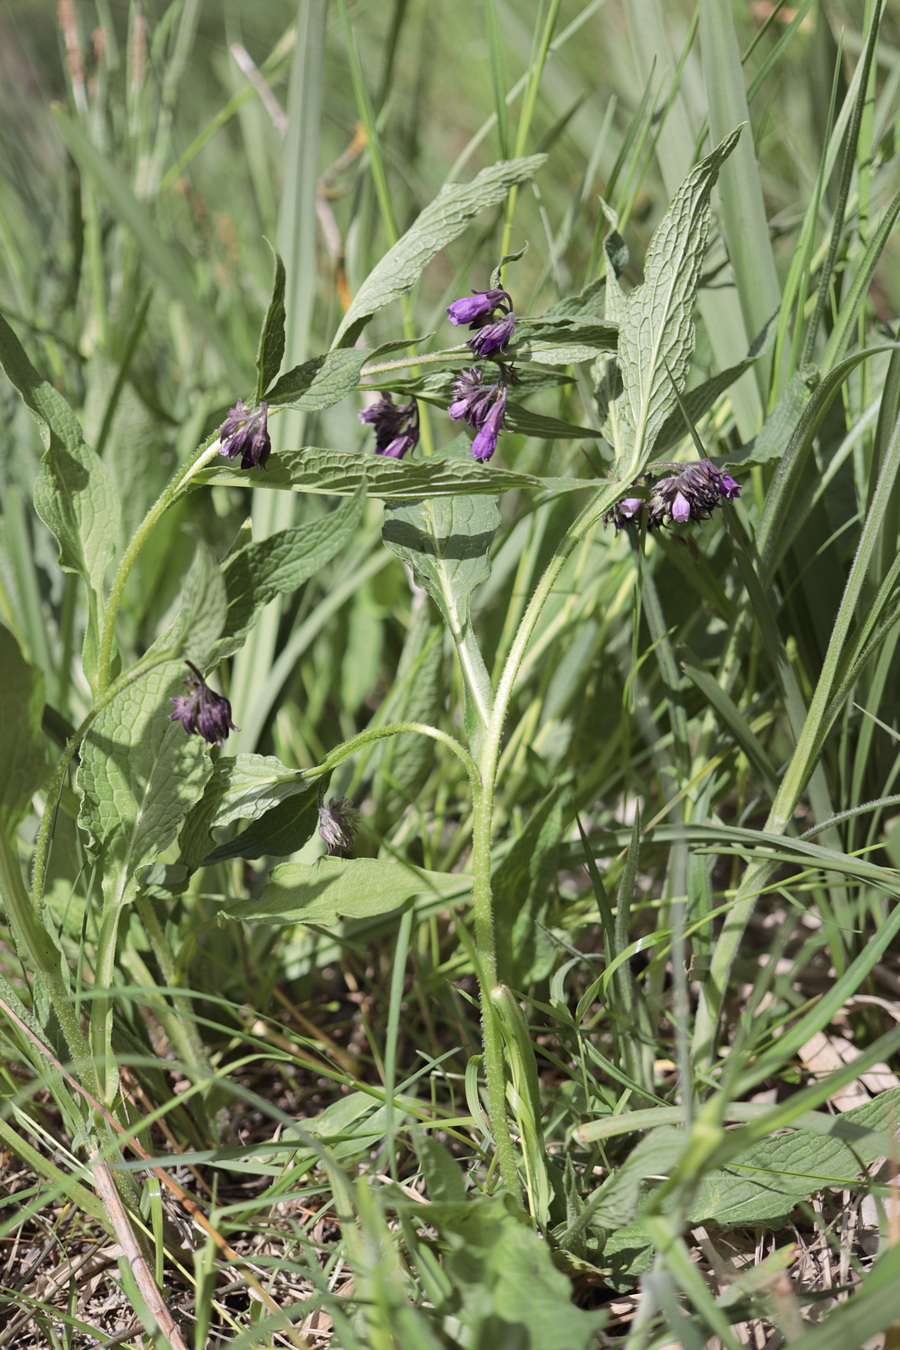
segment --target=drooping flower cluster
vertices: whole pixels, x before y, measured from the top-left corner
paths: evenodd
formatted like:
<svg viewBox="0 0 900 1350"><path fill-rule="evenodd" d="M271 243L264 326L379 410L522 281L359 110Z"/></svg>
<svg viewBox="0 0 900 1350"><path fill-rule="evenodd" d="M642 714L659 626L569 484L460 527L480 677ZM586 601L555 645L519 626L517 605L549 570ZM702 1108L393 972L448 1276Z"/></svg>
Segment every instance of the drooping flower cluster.
<svg viewBox="0 0 900 1350"><path fill-rule="evenodd" d="M673 523L682 524L709 519L715 508L736 499L743 489L727 472L720 470L707 458L696 463L685 466L667 465L680 471L655 480L651 485L647 498L632 496L623 498L604 517L605 523L614 525L617 531L628 526L639 526L645 513L648 530Z"/></svg>
<svg viewBox="0 0 900 1350"><path fill-rule="evenodd" d="M326 845L329 856L344 857L351 857L354 838L358 830L359 812L348 798L342 796L330 798L326 806L320 797L318 808L319 821L318 834Z"/></svg>
<svg viewBox="0 0 900 1350"><path fill-rule="evenodd" d="M490 289L482 292L474 291L472 295L453 302L446 309L451 323L458 326L465 324L475 331L474 336L468 340L468 345L478 357L486 358L504 350L515 328L516 321L511 298L504 289ZM493 315L499 309L502 318L495 321Z"/></svg>
<svg viewBox="0 0 900 1350"><path fill-rule="evenodd" d="M499 373L493 384L485 385L481 369L475 368L461 372L453 388L454 399L449 408L451 418L464 421L477 432L471 447L473 456L484 463L491 458L496 448L499 432L504 428L507 400L507 386L515 377L511 367L497 359L498 353L504 352L515 328L516 320L510 295L504 290L494 288L452 302L447 308L448 317L455 326L466 324L475 332L467 344L479 359L493 358ZM501 318L494 317L499 310Z"/></svg>
<svg viewBox="0 0 900 1350"><path fill-rule="evenodd" d="M507 383L508 375L505 367L498 365L500 377L493 385L484 385L481 370L474 368L461 372L453 388L454 400L448 411L453 420L463 420L478 432L471 446L473 456L483 462L490 459L495 450L499 433L503 426L507 399Z"/></svg>
<svg viewBox="0 0 900 1350"><path fill-rule="evenodd" d="M360 421L374 426L376 438L375 454L400 459L419 442L419 415L416 400L412 398L406 405L394 405L391 393L385 392L379 400L357 414Z"/></svg>
<svg viewBox="0 0 900 1350"><path fill-rule="evenodd" d="M231 707L228 699L210 689L198 668L188 661L187 665L192 673L185 681L190 690L189 694L174 697L170 700L176 710L168 716L170 721L180 721L188 734L199 734L211 744L220 745L230 732L237 729L231 720Z"/></svg>
<svg viewBox="0 0 900 1350"><path fill-rule="evenodd" d="M232 460L241 455L241 468L264 467L271 452L271 443L267 428L268 404L263 401L255 409L248 408L239 397L219 432L220 454Z"/></svg>

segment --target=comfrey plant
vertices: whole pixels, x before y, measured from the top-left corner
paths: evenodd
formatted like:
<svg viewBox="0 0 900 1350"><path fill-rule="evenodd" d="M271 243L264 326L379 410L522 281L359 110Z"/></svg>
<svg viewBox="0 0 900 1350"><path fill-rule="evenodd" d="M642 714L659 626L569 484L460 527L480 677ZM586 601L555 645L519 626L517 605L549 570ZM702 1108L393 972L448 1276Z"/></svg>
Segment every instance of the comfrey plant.
<svg viewBox="0 0 900 1350"><path fill-rule="evenodd" d="M483 1088L494 1160L503 1187L547 1232L557 1183L543 1147L534 1052L513 987L518 984L516 957L496 938L495 903L514 904L519 891L492 859L496 824L495 797L513 693L545 608L570 558L591 537L615 549L616 529L662 546L680 530L722 517L743 550L739 481L704 454L685 464L658 459L720 395L722 377L688 388L694 342L694 309L710 221L710 193L740 134L737 130L696 166L676 194L647 251L643 282L624 294L610 252L605 282L537 317L518 314L498 267L486 288L447 305L449 323L470 333L463 344L423 353L408 338L366 349L360 337L374 314L409 292L428 258L540 167L540 157L502 162L466 185L451 184L380 263L352 300L330 350L283 374L285 272L280 260L259 346L257 387L252 397L229 397L227 417L174 475L122 546L125 515L110 475L57 391L35 372L9 327L0 322L0 359L46 439L35 503L83 597L82 672L87 708L52 765L45 759L43 679L11 634L1 630L9 684L5 749L18 770L7 784L0 880L17 952L33 979L44 1022L5 984L0 999L59 1061L69 1060L89 1098L72 1134L95 1140L97 1108L124 1123L116 1055L120 941L124 920L139 922L176 1011L180 1005L178 963L158 911L177 907L208 870L235 859L279 859L250 900L226 900L229 884L209 888L222 921L331 925L404 913L420 896L471 900L473 964L479 981L483 1023ZM462 715L424 719L409 704L327 751L319 763L299 770L270 756L228 753L232 721L227 669L269 600L293 591L352 543L368 496L384 501L383 539L434 603L456 655ZM352 857L367 821L347 795L329 795L330 779L341 766L400 736L428 738L437 753L454 755L466 774L464 868L444 874L396 857ZM136 563L173 505L210 485L332 495L342 502L312 521L254 541L244 530L222 558L199 542L175 619L140 650L122 640L120 609ZM492 674L482 647L472 599L489 576L500 493L580 502L543 555L543 572L523 581L520 604ZM80 998L72 951L46 890L59 801L75 812L98 915L89 1007ZM360 396L371 400L358 417L375 435L374 454L354 446L272 450L269 425L288 406L315 412ZM517 434L601 442L608 471L579 478L542 477L492 462L503 431L513 460ZM565 385L576 366L602 415L602 426L572 423L527 409L527 397ZM774 801L772 829L786 829L815 761L802 739L803 759ZM425 453L425 405L432 424L471 432L471 452ZM203 1083L211 1070L188 1018L176 1031L179 1055ZM28 870L19 864L17 831L37 793L43 804ZM713 957L717 991L724 988L735 939L731 930ZM646 613L656 644L668 638L648 577ZM710 1002L704 1048L712 1058L717 1007ZM752 885L763 886L774 864L769 856L752 870ZM134 1200L125 1171L119 1180L126 1203Z"/></svg>

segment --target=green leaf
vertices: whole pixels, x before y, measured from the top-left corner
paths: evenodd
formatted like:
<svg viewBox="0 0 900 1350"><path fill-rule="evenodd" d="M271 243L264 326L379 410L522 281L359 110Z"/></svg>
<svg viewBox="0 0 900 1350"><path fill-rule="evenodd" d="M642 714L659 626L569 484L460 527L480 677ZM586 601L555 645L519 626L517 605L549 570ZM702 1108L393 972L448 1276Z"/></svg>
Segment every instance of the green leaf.
<svg viewBox="0 0 900 1350"><path fill-rule="evenodd" d="M284 264L280 255L275 251L275 275L272 295L261 333L256 365L258 372L257 403L261 400L267 387L276 377L280 368L285 348L285 326L286 316L285 299L286 277Z"/></svg>
<svg viewBox="0 0 900 1350"><path fill-rule="evenodd" d="M92 852L104 855L103 891L108 904L116 905L132 898L139 870L172 842L182 818L195 802L212 770L206 743L198 736L188 736L179 722L169 722L170 697L183 691L179 682L172 679L171 665L154 669L120 693L98 713L85 738L76 783L81 799L79 822L88 835Z"/></svg>
<svg viewBox="0 0 900 1350"><path fill-rule="evenodd" d="M118 495L107 470L97 455L85 445L78 421L65 399L34 369L12 329L0 315L0 365L38 422L45 448L35 489L35 509L58 541L62 569L79 574L92 589L98 605L105 572L114 555L121 511Z"/></svg>
<svg viewBox="0 0 900 1350"><path fill-rule="evenodd" d="M886 1091L870 1102L834 1117L828 1135L802 1129L768 1138L722 1168L704 1177L695 1196L690 1219L693 1224L713 1219L722 1227L763 1225L779 1228L798 1201L830 1187L853 1188L859 1184L860 1169L888 1151L900 1104L900 1087Z"/></svg>
<svg viewBox="0 0 900 1350"><path fill-rule="evenodd" d="M818 383L818 373L815 367L802 367L795 372L767 417L758 435L724 461L727 466L736 467L747 464L759 464L782 458Z"/></svg>
<svg viewBox="0 0 900 1350"><path fill-rule="evenodd" d="M558 789L553 789L537 807L510 851L496 869L492 880L499 979L521 991L529 982L546 977L555 960L555 949L540 925L545 923L550 896L556 879L559 844L562 832L562 815Z"/></svg>
<svg viewBox="0 0 900 1350"><path fill-rule="evenodd" d="M595 359L599 354L616 350L618 339L618 325L600 320L562 316L550 318L546 316L539 319L519 321L515 330L516 340L510 351L517 358L550 365L567 365Z"/></svg>
<svg viewBox="0 0 900 1350"><path fill-rule="evenodd" d="M677 404L673 382L679 393L684 390L695 344L693 309L710 223L710 196L721 165L737 144L741 129L737 128L692 171L674 197L649 246L645 261L645 281L627 296L618 316L620 324L618 359L623 385L620 408L621 461L616 470L627 481L639 473L650 457L660 431Z"/></svg>
<svg viewBox="0 0 900 1350"><path fill-rule="evenodd" d="M365 484L359 486L354 496L327 516L277 533L261 541L250 543L227 559L223 568L227 608L222 639L215 646L210 664L217 663L241 647L260 609L275 596L293 592L350 543L359 524L365 500Z"/></svg>
<svg viewBox="0 0 900 1350"><path fill-rule="evenodd" d="M316 824L317 798L323 779L311 780L284 765L277 757L249 754L220 758L206 786L202 797L187 817L180 835L180 861L192 871L200 865L239 856L255 858L267 853L277 856L295 851L310 837ZM253 822L250 827L231 840L210 849L212 828L230 825L237 820Z"/></svg>
<svg viewBox="0 0 900 1350"><path fill-rule="evenodd" d="M198 539L193 562L183 585L181 609L172 625L159 637L150 650L173 657L184 656L202 670L214 665L213 654L226 617L226 589L222 571L212 551L204 541Z"/></svg>
<svg viewBox="0 0 900 1350"><path fill-rule="evenodd" d="M15 637L7 628L0 626L0 669L3 673L3 696L0 700L0 758L5 765L0 792L0 827L9 838L29 811L31 798L48 776L49 770L43 758L41 724L44 705L44 682L42 673L25 661Z"/></svg>
<svg viewBox="0 0 900 1350"><path fill-rule="evenodd" d="M502 492L522 488L537 488L549 492L565 492L591 487L590 480L567 478L543 478L478 463L472 459L425 459L406 462L348 451L310 447L271 456L265 472L254 479L254 487L297 490L332 495L352 495L366 482L368 496L415 502L427 497L452 497L476 493L495 496ZM191 484L246 485L246 476L217 464L196 474ZM577 435L586 434L582 428Z"/></svg>
<svg viewBox="0 0 900 1350"><path fill-rule="evenodd" d="M612 1231L633 1223L638 1215L647 1180L651 1176L667 1176L684 1153L688 1137L683 1130L662 1125L651 1132L637 1144L623 1164L603 1182L590 1198L587 1204L591 1227Z"/></svg>
<svg viewBox="0 0 900 1350"><path fill-rule="evenodd" d="M357 292L339 327L333 346L352 346L374 312L411 291L425 266L436 253L461 234L477 213L504 200L511 188L531 178L544 163L547 156L536 155L497 163L483 170L469 184L447 183L432 203L425 208L411 227L377 264Z"/></svg>
<svg viewBox="0 0 900 1350"><path fill-rule="evenodd" d="M512 432L546 440L582 438L599 438L604 433L595 429L563 421L556 418L532 412L513 401L506 404L505 423L506 429ZM570 357L566 360L586 359Z"/></svg>
<svg viewBox="0 0 900 1350"><path fill-rule="evenodd" d="M472 1328L474 1346L514 1347L518 1350L583 1350L595 1343L597 1330L606 1322L605 1312L579 1310L571 1303L571 1286L565 1275L555 1267L548 1244L500 1198L477 1197L464 1204L430 1205L425 1212L438 1215L435 1222L443 1245L449 1247L442 1264L454 1290L452 1302L440 1312L460 1312L466 1328Z"/></svg>
<svg viewBox="0 0 900 1350"><path fill-rule="evenodd" d="M320 411L333 405L354 391L359 384L362 367L376 355L373 350L362 348L338 349L314 358L285 373L264 396L269 405L289 404L301 411Z"/></svg>
<svg viewBox="0 0 900 1350"><path fill-rule="evenodd" d="M472 496L449 499L433 498L407 505L396 502L386 502L382 535L385 543L411 568L418 584L427 590L441 611L455 643L463 671L464 719L470 744L475 747L487 721L492 697L490 680L470 624L470 601L473 590L490 577L490 545L501 518L495 500Z"/></svg>
<svg viewBox="0 0 900 1350"><path fill-rule="evenodd" d="M233 904L221 912L221 918L268 923L310 923L332 925L346 919L365 919L392 912L417 895L458 895L469 888L470 882L462 875L425 871L407 863L370 859L347 860L325 857L310 865L286 863L274 868L260 898Z"/></svg>

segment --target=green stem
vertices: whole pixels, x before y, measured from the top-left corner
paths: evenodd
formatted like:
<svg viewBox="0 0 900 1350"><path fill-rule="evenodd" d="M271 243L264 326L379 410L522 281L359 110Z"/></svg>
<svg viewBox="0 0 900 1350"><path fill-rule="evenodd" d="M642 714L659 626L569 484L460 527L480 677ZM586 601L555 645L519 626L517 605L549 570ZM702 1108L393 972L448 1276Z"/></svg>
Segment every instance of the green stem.
<svg viewBox="0 0 900 1350"><path fill-rule="evenodd" d="M177 1019L172 1019L169 1028L184 1060L195 1072L199 1079L212 1082L215 1078L205 1046L199 1033L189 1000L182 994L175 992L178 984L177 970L173 952L164 930L159 921L154 903L146 894L139 893L136 899L136 909L157 961L164 981L169 988Z"/></svg>
<svg viewBox="0 0 900 1350"><path fill-rule="evenodd" d="M367 729L339 746L326 757L322 764L306 772L306 777L315 777L331 771L348 758L369 744L401 733L408 732L424 735L445 745L461 760L474 789L480 782L480 773L476 762L466 749L455 738L435 727L417 722L411 721L391 724L384 727Z"/></svg>
<svg viewBox="0 0 900 1350"><path fill-rule="evenodd" d="M483 1045L489 1118L503 1184L509 1193L521 1200L522 1190L506 1110L506 1076L502 1032L491 996L497 984L497 965L491 888L491 845L494 797L503 726L517 675L542 610L563 567L577 545L625 489L618 483L605 486L584 510L559 544L539 581L523 615L502 671L479 752L480 777L477 786L473 779L473 843L472 847L473 913L482 1014Z"/></svg>
<svg viewBox="0 0 900 1350"><path fill-rule="evenodd" d="M157 522L176 499L192 476L218 454L218 432L201 446L187 465L181 467L156 501L149 509L125 550L114 577L102 620L98 649L97 692L99 696L105 695L110 686L116 623L123 592L136 558Z"/></svg>

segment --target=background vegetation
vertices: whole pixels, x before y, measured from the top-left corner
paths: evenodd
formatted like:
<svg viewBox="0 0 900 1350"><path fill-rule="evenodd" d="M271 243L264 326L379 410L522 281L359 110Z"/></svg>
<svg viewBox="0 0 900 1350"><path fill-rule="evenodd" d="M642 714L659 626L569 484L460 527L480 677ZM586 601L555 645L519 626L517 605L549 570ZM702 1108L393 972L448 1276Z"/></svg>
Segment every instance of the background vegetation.
<svg viewBox="0 0 900 1350"><path fill-rule="evenodd" d="M658 1L257 5L8 3L0 16L0 308L6 320L0 440L4 931L0 1346L150 1345L532 1346L893 1345L900 1252L892 1197L898 1103L898 544L900 430L897 16L877 2L664 6ZM372 457L360 396L295 399L270 421L275 454L269 485L221 467L159 517L135 561L119 607L111 680L157 648L174 620L196 636L205 615L203 562L298 525L319 549L302 578L262 596L248 637L212 669L239 729L214 756L269 755L290 771L332 768L329 790L361 808L355 859L397 865L315 910L309 893L273 903L272 865L312 866L323 842L275 848L277 798L243 798L214 818L216 855L205 866L212 816L193 818L133 876L114 944L103 944L111 858L87 806L92 749L52 773L98 700L92 633L115 569L100 559L97 589L60 564L37 483L60 404L23 405L24 357L71 407L121 501L116 558L175 473L254 390L257 347L272 289L273 245L286 263L286 371L326 352L372 270L442 189L502 160L545 153L547 160L437 252L407 296L374 314L366 347L433 334L416 354L459 343L443 310L527 244L502 275L519 314L617 320L610 256L628 293L642 281L649 242L693 166L742 122L748 124L721 173L697 291L697 339L686 390L654 459L711 457L742 482L742 497L699 527L640 533L577 524L583 506L632 483L612 448L623 353L523 369L522 404L584 434L503 433L493 465L548 481L503 490L489 561L471 583L472 629L496 685L536 587L565 539L574 541L524 649L505 724L491 820L496 959L506 990L490 1010L506 1063L504 1122L485 1094L478 972L485 949L472 918L473 793L463 762L432 737L373 739L331 761L343 741L395 722L421 722L472 742L466 678L436 604L381 536L386 510L375 489L352 509L311 475L296 493L272 490L291 451L308 446ZM436 384L394 351L359 384L423 393L421 460L469 455ZM38 863L47 947L17 927L16 906ZM179 820L201 795L199 746L186 742ZM92 1068L72 1062L71 1022L91 1026ZM185 673L171 664L141 727Z"/></svg>

